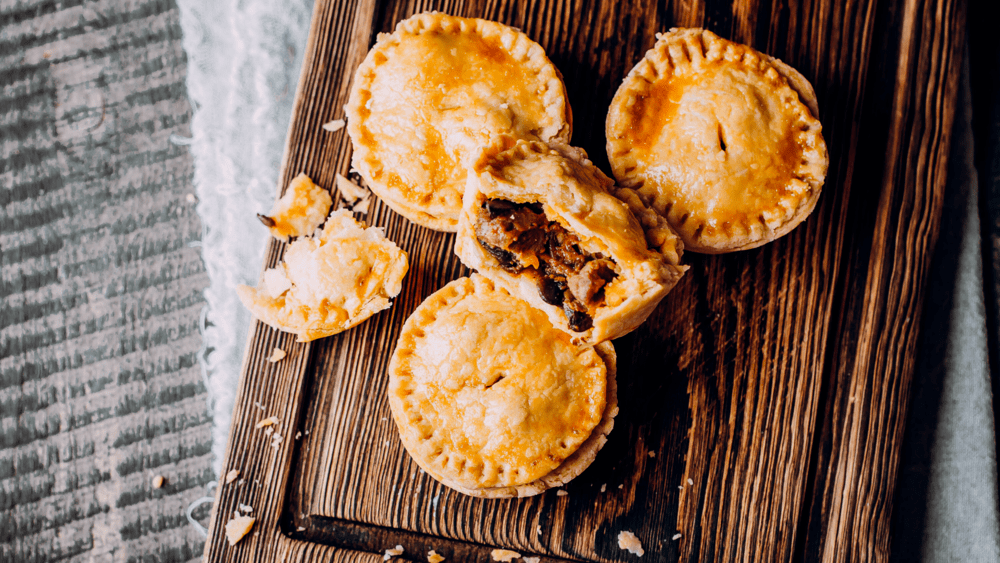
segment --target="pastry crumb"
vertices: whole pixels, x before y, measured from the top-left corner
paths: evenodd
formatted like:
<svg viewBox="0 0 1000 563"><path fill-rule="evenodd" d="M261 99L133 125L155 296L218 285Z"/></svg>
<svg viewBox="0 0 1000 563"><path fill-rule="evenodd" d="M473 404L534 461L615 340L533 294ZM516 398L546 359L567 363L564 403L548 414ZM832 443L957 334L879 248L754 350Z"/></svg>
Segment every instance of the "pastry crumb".
<svg viewBox="0 0 1000 563"><path fill-rule="evenodd" d="M299 526L301 527L297 527L296 530L297 532L301 532L307 530L305 529L307 528Z"/></svg>
<svg viewBox="0 0 1000 563"><path fill-rule="evenodd" d="M618 487L618 489L623 489L623 484L620 484Z"/></svg>
<svg viewBox="0 0 1000 563"><path fill-rule="evenodd" d="M154 489L160 489L163 485L166 479L161 475L156 475L152 481L152 485Z"/></svg>
<svg viewBox="0 0 1000 563"><path fill-rule="evenodd" d="M672 540L678 540L682 538L682 534L678 532L672 536Z"/></svg>
<svg viewBox="0 0 1000 563"><path fill-rule="evenodd" d="M440 563L446 559L439 554L437 554L434 550L430 550L427 555L427 559L429 563Z"/></svg>
<svg viewBox="0 0 1000 563"><path fill-rule="evenodd" d="M271 426L280 422L277 417L272 416L261 420L256 423L255 428L258 429Z"/></svg>
<svg viewBox="0 0 1000 563"><path fill-rule="evenodd" d="M491 551L491 556L494 561L508 563L515 559L520 558L521 554L517 552L509 550L503 549L495 549Z"/></svg>
<svg viewBox="0 0 1000 563"><path fill-rule="evenodd" d="M287 354L285 351L279 348L274 348L271 354L268 358L268 362L275 363L285 358Z"/></svg>
<svg viewBox="0 0 1000 563"><path fill-rule="evenodd" d="M346 126L346 121L342 119L336 119L322 125L322 129L329 132L334 132L338 131Z"/></svg>
<svg viewBox="0 0 1000 563"><path fill-rule="evenodd" d="M231 483L238 478L240 474L240 470L236 469L232 469L226 474L225 481L226 485Z"/></svg>
<svg viewBox="0 0 1000 563"><path fill-rule="evenodd" d="M600 492L602 493L606 492L606 484L602 484L600 488Z"/></svg>
<svg viewBox="0 0 1000 563"><path fill-rule="evenodd" d="M370 196L367 196L362 199L356 204L351 209L354 213L367 214L370 206L371 198Z"/></svg>
<svg viewBox="0 0 1000 563"><path fill-rule="evenodd" d="M694 481L690 478L688 478L687 481L688 485L694 485Z"/></svg>
<svg viewBox="0 0 1000 563"><path fill-rule="evenodd" d="M644 553L640 540L630 531L621 531L618 536L618 544L621 549L624 549L640 557L642 557Z"/></svg>
<svg viewBox="0 0 1000 563"><path fill-rule="evenodd" d="M346 177L338 173L335 180L337 188L340 192L342 198L347 202L352 204L358 200L368 197L370 194L369 190L360 186Z"/></svg>
<svg viewBox="0 0 1000 563"><path fill-rule="evenodd" d="M225 532L227 540L230 546L236 545L251 529L255 522L255 518L246 516L237 516L227 522L225 526Z"/></svg>
<svg viewBox="0 0 1000 563"><path fill-rule="evenodd" d="M241 512L248 513L248 514L253 512L253 507L245 504L239 504L239 508Z"/></svg>
<svg viewBox="0 0 1000 563"><path fill-rule="evenodd" d="M403 546L397 544L394 548L386 549L384 555L383 560L388 560L395 556L403 555L404 551Z"/></svg>
<svg viewBox="0 0 1000 563"><path fill-rule="evenodd" d="M295 438L297 440L299 440L302 436L302 432L300 431L296 433Z"/></svg>
<svg viewBox="0 0 1000 563"><path fill-rule="evenodd" d="M542 529L541 525L537 525L536 528L536 535L541 535L542 531Z"/></svg>
<svg viewBox="0 0 1000 563"><path fill-rule="evenodd" d="M558 489L556 494L560 497L569 495L568 494L568 492L562 489Z"/></svg>
<svg viewBox="0 0 1000 563"><path fill-rule="evenodd" d="M287 242L290 237L301 237L310 235L317 227L323 223L333 203L332 197L328 191L318 186L306 174L299 174L289 184L283 196L276 200L267 215L257 215L261 222L267 227L274 238Z"/></svg>
<svg viewBox="0 0 1000 563"><path fill-rule="evenodd" d="M656 456L655 452L654 451L650 451L649 450L648 455L651 458L655 458Z"/></svg>
<svg viewBox="0 0 1000 563"><path fill-rule="evenodd" d="M538 557L524 557L523 559L524 563L540 563L540 558Z"/></svg>

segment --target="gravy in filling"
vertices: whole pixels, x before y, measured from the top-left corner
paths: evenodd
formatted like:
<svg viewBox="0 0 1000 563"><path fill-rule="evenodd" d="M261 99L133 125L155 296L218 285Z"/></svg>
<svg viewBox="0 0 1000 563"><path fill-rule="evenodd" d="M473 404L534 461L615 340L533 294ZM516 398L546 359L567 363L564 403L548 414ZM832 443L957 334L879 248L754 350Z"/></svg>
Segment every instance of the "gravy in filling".
<svg viewBox="0 0 1000 563"><path fill-rule="evenodd" d="M602 255L581 252L578 237L556 222L547 220L540 203L516 203L501 199L488 199L481 207L475 219L474 228L478 243L495 258L506 271L516 274L525 273L534 277L542 300L551 305L561 306L572 331L581 332L592 327L592 311L604 303L604 287L616 277L615 263Z"/></svg>

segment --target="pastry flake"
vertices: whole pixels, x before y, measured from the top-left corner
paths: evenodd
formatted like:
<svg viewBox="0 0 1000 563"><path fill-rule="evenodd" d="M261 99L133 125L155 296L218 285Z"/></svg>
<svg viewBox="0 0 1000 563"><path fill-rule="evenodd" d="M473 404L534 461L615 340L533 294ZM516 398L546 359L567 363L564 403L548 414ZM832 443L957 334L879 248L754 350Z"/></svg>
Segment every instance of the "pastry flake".
<svg viewBox="0 0 1000 563"><path fill-rule="evenodd" d="M392 34L382 34L356 72L346 110L348 131L354 147L352 162L370 189L394 210L418 224L440 231L456 231L469 161L481 146L489 145L501 134L568 142L571 135L571 115L562 78L539 45L520 32L500 23L430 12L419 14L400 22Z"/></svg>
<svg viewBox="0 0 1000 563"><path fill-rule="evenodd" d="M283 195L276 201L267 215L258 215L259 219L267 227L274 238L287 242L290 237L310 236L324 221L332 205L332 197L328 191L318 186L305 174L300 173L291 181Z"/></svg>
<svg viewBox="0 0 1000 563"><path fill-rule="evenodd" d="M623 336L641 324L687 269L679 264L682 244L662 218L651 212L652 227L646 231L625 202L610 193L614 183L572 148L548 146L540 142L519 140L506 150L485 149L469 176L455 250L463 262L547 314L552 324L584 341L595 343Z"/></svg>
<svg viewBox="0 0 1000 563"><path fill-rule="evenodd" d="M301 343L341 332L363 321L372 315L391 306L390 299L398 294L408 267L406 253L384 237L381 228L367 227L355 220L349 211L340 209L331 214L318 238L304 238L294 241L285 252L284 261L275 268L265 271L262 282L257 288L241 285L236 288L242 302L258 319L272 327L296 334Z"/></svg>
<svg viewBox="0 0 1000 563"><path fill-rule="evenodd" d="M680 234L687 249L708 254L755 248L787 233L807 217L817 203L829 162L820 122L816 118L815 92L803 76L783 62L700 29L674 29L658 36L658 42L630 72L613 99L606 123L607 149L613 172L622 186L633 190Z"/></svg>
<svg viewBox="0 0 1000 563"><path fill-rule="evenodd" d="M551 326L546 316L478 274L452 282L426 299L406 321L389 366L389 404L404 446L417 464L439 482L468 495L496 498L533 495L569 482L591 463L611 430L617 410L614 349L609 342L595 347L574 343L568 334Z"/></svg>

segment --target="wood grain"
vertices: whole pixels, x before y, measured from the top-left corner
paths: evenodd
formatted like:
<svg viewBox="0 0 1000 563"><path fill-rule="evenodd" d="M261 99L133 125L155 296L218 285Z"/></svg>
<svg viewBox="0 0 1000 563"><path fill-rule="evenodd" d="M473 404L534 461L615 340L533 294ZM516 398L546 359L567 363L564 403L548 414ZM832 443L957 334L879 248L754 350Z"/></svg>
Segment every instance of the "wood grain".
<svg viewBox="0 0 1000 563"><path fill-rule="evenodd" d="M420 472L400 446L385 400L386 366L403 321L424 297L465 272L451 252L454 236L427 231L375 203L367 218L409 253L413 265L394 307L349 332L305 346L257 325L248 349L226 466L269 477L254 488L222 487L206 553L210 561L268 560L295 545L301 561L382 550L401 542L418 559L431 547L454 561L487 561L492 545L554 560L623 561L633 557L616 547L619 530L635 531L652 561L885 561L889 549L888 521L919 322L922 288L936 235L962 41L963 0L864 2L677 1L661 7L638 1L422 2L362 0L355 5L318 1L281 184L303 170L328 187L349 165L347 136L322 132L320 124L340 116L354 69L379 31L390 31L398 20L427 9L495 19L520 28L543 45L564 76L574 112L574 141L607 171L603 130L608 104L622 78L664 28L699 24L768 52L799 68L815 85L832 161L824 194L812 217L787 237L760 249L723 256L687 255L692 270L639 331L617 341L621 413L608 443L592 467L566 487L569 495L493 501L462 497ZM230 549L219 531L240 498L258 501L260 535ZM252 423L272 413L282 418L284 437L303 431L272 449ZM269 366L264 360L275 344L292 351L289 361ZM271 243L267 265L275 265L284 246ZM252 405L264 400L266 414Z"/></svg>

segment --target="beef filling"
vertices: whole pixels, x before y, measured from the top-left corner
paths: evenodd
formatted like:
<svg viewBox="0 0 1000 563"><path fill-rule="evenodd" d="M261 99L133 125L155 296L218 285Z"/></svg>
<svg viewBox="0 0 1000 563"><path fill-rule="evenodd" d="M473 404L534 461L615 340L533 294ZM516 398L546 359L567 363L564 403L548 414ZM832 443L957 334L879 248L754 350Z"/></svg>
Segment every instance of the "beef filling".
<svg viewBox="0 0 1000 563"><path fill-rule="evenodd" d="M571 331L582 332L592 327L592 310L604 303L604 287L616 277L614 262L600 255L586 254L580 250L578 238L559 224L546 218L540 203L516 203L501 199L489 199L484 203L475 219L474 231L481 247L494 257L506 271L516 274L524 272L535 277L541 299L548 304L562 307Z"/></svg>

